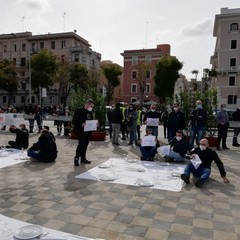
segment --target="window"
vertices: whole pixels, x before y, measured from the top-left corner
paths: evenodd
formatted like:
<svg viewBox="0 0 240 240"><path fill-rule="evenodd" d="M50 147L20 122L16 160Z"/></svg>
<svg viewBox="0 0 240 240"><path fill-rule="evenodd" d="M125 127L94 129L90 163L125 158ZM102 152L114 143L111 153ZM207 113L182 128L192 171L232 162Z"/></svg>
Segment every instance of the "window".
<svg viewBox="0 0 240 240"><path fill-rule="evenodd" d="M133 103L137 101L137 98L136 97L132 97L131 99L131 103Z"/></svg>
<svg viewBox="0 0 240 240"><path fill-rule="evenodd" d="M16 97L14 96L12 96L12 103L16 103Z"/></svg>
<svg viewBox="0 0 240 240"><path fill-rule="evenodd" d="M44 42L40 42L40 49L44 49Z"/></svg>
<svg viewBox="0 0 240 240"><path fill-rule="evenodd" d="M21 96L21 102L22 104L25 103L25 97L23 96Z"/></svg>
<svg viewBox="0 0 240 240"><path fill-rule="evenodd" d="M26 58L22 57L24 58L21 58L21 66L24 67L26 66Z"/></svg>
<svg viewBox="0 0 240 240"><path fill-rule="evenodd" d="M146 79L150 79L151 77L151 71L150 70L146 70Z"/></svg>
<svg viewBox="0 0 240 240"><path fill-rule="evenodd" d="M75 62L79 62L79 54L75 53L77 54L74 54L74 60Z"/></svg>
<svg viewBox="0 0 240 240"><path fill-rule="evenodd" d="M230 58L230 67L236 67L236 58Z"/></svg>
<svg viewBox="0 0 240 240"><path fill-rule="evenodd" d="M151 85L152 84L148 83L147 82L145 92L148 93L152 92L151 91Z"/></svg>
<svg viewBox="0 0 240 240"><path fill-rule="evenodd" d="M22 51L25 52L26 50L26 44L22 44Z"/></svg>
<svg viewBox="0 0 240 240"><path fill-rule="evenodd" d="M7 96L3 96L3 103L7 103Z"/></svg>
<svg viewBox="0 0 240 240"><path fill-rule="evenodd" d="M13 65L16 65L16 58L13 58Z"/></svg>
<svg viewBox="0 0 240 240"><path fill-rule="evenodd" d="M237 49L237 40L231 40L231 49Z"/></svg>
<svg viewBox="0 0 240 240"><path fill-rule="evenodd" d="M235 86L235 76L229 76L229 86Z"/></svg>
<svg viewBox="0 0 240 240"><path fill-rule="evenodd" d="M145 62L147 63L151 63L151 56L147 55L145 58Z"/></svg>
<svg viewBox="0 0 240 240"><path fill-rule="evenodd" d="M133 56L132 59L132 65L134 65L138 64L138 57L137 56Z"/></svg>
<svg viewBox="0 0 240 240"><path fill-rule="evenodd" d="M138 78L137 77L137 70L132 70L131 74L131 78L134 79Z"/></svg>
<svg viewBox="0 0 240 240"><path fill-rule="evenodd" d="M17 45L15 44L14 43L13 48L14 52L17 52Z"/></svg>
<svg viewBox="0 0 240 240"><path fill-rule="evenodd" d="M230 26L230 31L237 31L239 28L239 24L237 23L232 23Z"/></svg>
<svg viewBox="0 0 240 240"><path fill-rule="evenodd" d="M61 44L61 48L65 48L66 44L66 41L64 40L62 40Z"/></svg>
<svg viewBox="0 0 240 240"><path fill-rule="evenodd" d="M32 43L32 50L33 52L36 51L36 43Z"/></svg>
<svg viewBox="0 0 240 240"><path fill-rule="evenodd" d="M35 96L31 96L31 103L33 103L34 105L35 101Z"/></svg>
<svg viewBox="0 0 240 240"><path fill-rule="evenodd" d="M235 95L228 95L228 104L236 104L237 102L237 96Z"/></svg>
<svg viewBox="0 0 240 240"><path fill-rule="evenodd" d="M137 84L131 84L131 93L137 93Z"/></svg>
<svg viewBox="0 0 240 240"><path fill-rule="evenodd" d="M51 44L51 49L55 49L55 41L52 41Z"/></svg>

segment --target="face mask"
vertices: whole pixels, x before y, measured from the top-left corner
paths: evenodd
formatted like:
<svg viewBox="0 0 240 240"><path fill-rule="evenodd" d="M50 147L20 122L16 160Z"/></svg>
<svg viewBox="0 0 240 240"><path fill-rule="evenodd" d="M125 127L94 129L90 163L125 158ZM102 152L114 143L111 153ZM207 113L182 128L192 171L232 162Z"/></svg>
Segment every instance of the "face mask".
<svg viewBox="0 0 240 240"><path fill-rule="evenodd" d="M133 108L131 107L128 109L133 110Z"/></svg>
<svg viewBox="0 0 240 240"><path fill-rule="evenodd" d="M90 113L91 112L93 108L92 107L88 107L87 109Z"/></svg>
<svg viewBox="0 0 240 240"><path fill-rule="evenodd" d="M156 111L154 110L156 109L151 109L152 112Z"/></svg>
<svg viewBox="0 0 240 240"><path fill-rule="evenodd" d="M173 108L174 111L178 111L178 108L176 107Z"/></svg>
<svg viewBox="0 0 240 240"><path fill-rule="evenodd" d="M201 151L202 151L206 150L206 146L200 145L199 147Z"/></svg>
<svg viewBox="0 0 240 240"><path fill-rule="evenodd" d="M223 111L226 111L226 108L222 108Z"/></svg>
<svg viewBox="0 0 240 240"><path fill-rule="evenodd" d="M196 108L201 109L202 107L202 105L200 104L196 106L198 107Z"/></svg>
<svg viewBox="0 0 240 240"><path fill-rule="evenodd" d="M177 141L180 141L182 138L178 136L176 138Z"/></svg>

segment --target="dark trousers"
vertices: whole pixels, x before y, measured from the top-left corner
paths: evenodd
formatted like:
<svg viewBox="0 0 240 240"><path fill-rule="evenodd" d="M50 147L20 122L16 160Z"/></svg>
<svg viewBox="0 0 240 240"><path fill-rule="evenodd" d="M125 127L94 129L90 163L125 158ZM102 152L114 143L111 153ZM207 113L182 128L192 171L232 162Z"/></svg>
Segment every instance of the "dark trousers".
<svg viewBox="0 0 240 240"><path fill-rule="evenodd" d="M218 142L217 147L220 148L221 140L222 142L222 146L223 148L227 147L226 144L227 133L228 129L228 125L227 124L221 125L223 124L219 124L217 125L218 131Z"/></svg>
<svg viewBox="0 0 240 240"><path fill-rule="evenodd" d="M86 153L89 142L89 139L91 134L88 132L81 132L83 133L78 134L78 145L76 150L76 154L75 158L79 158L80 156L81 160L81 161L85 161L86 159Z"/></svg>
<svg viewBox="0 0 240 240"><path fill-rule="evenodd" d="M111 139L112 137L113 129L112 124L113 123L109 122L109 135Z"/></svg>
<svg viewBox="0 0 240 240"><path fill-rule="evenodd" d="M140 130L141 126L139 125L137 125L137 136L138 142L140 140L141 136L141 131Z"/></svg>
<svg viewBox="0 0 240 240"><path fill-rule="evenodd" d="M164 136L164 138L167 138L167 124L163 124Z"/></svg>
<svg viewBox="0 0 240 240"><path fill-rule="evenodd" d="M35 119L29 119L29 130L31 134L33 132L34 124Z"/></svg>
<svg viewBox="0 0 240 240"><path fill-rule="evenodd" d="M122 121L121 125L122 137L123 141L124 140L126 139L126 135L128 135L127 131L127 127L125 122L123 123Z"/></svg>
<svg viewBox="0 0 240 240"><path fill-rule="evenodd" d="M233 145L237 145L238 143L238 136L240 132L240 128L234 128L234 134L232 143Z"/></svg>
<svg viewBox="0 0 240 240"><path fill-rule="evenodd" d="M11 148L19 149L23 148L20 146L18 146L20 145L16 143L18 142L13 141L9 141L8 143Z"/></svg>

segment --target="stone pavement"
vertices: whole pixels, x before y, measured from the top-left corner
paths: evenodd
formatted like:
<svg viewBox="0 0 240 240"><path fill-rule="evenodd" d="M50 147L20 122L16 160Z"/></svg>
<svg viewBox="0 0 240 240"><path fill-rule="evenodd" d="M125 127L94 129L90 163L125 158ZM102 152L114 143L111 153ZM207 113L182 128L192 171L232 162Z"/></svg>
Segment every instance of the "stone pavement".
<svg viewBox="0 0 240 240"><path fill-rule="evenodd" d="M227 176L231 182L228 186L223 183L215 163L213 168L211 178L200 190L192 184L185 186L181 192L170 192L141 187L78 179L75 176L105 161L111 157L121 157L124 153L134 157L139 157L139 149L127 145L127 141L121 142L121 146L113 147L108 137L105 142L91 142L88 151L88 158L93 164L77 167L72 166L77 141L64 138L63 136L56 136L59 153L56 163L50 164L44 164L30 161L20 163L16 165L0 169L0 213L12 218L70 233L95 238L103 238L109 240L131 239L184 240L204 240L208 239L225 240L235 240L240 239L240 193L239 189L240 181L240 167L239 158L240 148L231 147L231 137L228 138L228 145L232 150L218 152L225 165ZM0 131L0 145L4 144L10 139L14 138L14 135ZM29 139L31 144L37 140L38 134L34 132ZM162 126L159 127L160 140L165 141L162 136Z"/></svg>

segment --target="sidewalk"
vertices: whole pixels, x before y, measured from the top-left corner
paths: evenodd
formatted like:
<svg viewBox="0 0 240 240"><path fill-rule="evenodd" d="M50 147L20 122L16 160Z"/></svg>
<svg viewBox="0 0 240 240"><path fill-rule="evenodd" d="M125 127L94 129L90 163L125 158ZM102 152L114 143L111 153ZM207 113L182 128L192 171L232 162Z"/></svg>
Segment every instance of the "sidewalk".
<svg viewBox="0 0 240 240"><path fill-rule="evenodd" d="M214 239L219 240L235 240L240 239L240 193L239 189L240 181L240 169L239 158L240 148L231 147L232 137L228 137L228 145L231 150L217 152L225 165L227 176L231 182L228 186L223 183L215 164L213 164L211 179L200 190L191 184L183 188L182 192L172 192L132 186L78 179L75 176L105 161L111 157L122 157L124 153L138 159L140 154L137 147L127 146L128 141L121 142L119 147L113 147L108 138L103 142L91 142L88 149L87 158L92 161L92 165L82 165L78 167L73 167L73 162L77 141L64 138L63 136L56 136L59 154L55 164L44 164L33 162L27 162L0 169L0 213L11 218L82 236L97 238L103 238L109 240L145 239L198 240ZM6 144L8 140L13 139L15 135L0 131L0 145ZM35 133L30 136L30 144L36 141L39 135ZM166 142L163 137L162 126L159 126L159 137L161 141Z"/></svg>

